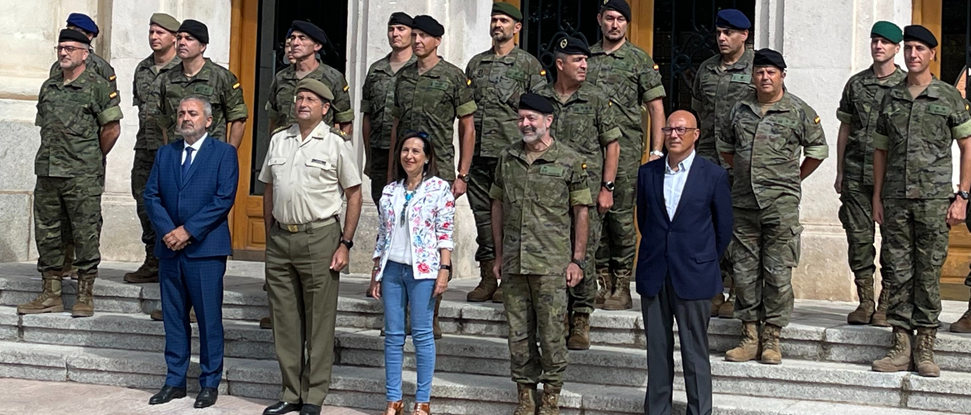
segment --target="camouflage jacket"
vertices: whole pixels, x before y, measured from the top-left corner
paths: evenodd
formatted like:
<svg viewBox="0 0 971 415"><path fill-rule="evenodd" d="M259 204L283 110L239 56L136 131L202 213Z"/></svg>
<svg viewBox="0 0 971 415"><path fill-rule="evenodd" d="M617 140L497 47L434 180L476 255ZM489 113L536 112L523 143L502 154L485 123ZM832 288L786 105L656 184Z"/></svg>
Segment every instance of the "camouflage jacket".
<svg viewBox="0 0 971 415"><path fill-rule="evenodd" d="M868 185L873 185L873 158L874 149L872 139L883 100L888 91L905 79L907 73L898 67L892 74L884 79L878 79L870 68L856 74L849 79L844 89L837 113L837 120L850 126L850 132L843 156L843 183L852 182Z"/></svg>
<svg viewBox="0 0 971 415"><path fill-rule="evenodd" d="M208 130L209 134L220 141L227 141L227 123L247 119L248 111L244 101L242 87L233 73L206 58L203 68L191 79L185 76L181 61L176 67L161 75L156 80L157 85L153 86L154 97L152 103L157 114L156 123L167 132L170 143L182 137L175 132L179 103L185 96L198 95L208 99L212 107L212 123Z"/></svg>
<svg viewBox="0 0 971 415"><path fill-rule="evenodd" d="M163 145L162 130L158 125L152 112L156 106L150 103L154 93L153 87L157 78L179 65L181 60L176 56L156 72L154 59L153 55L149 55L146 59L142 60L135 68L133 84L133 105L138 108L139 128L136 137L135 150L156 150Z"/></svg>
<svg viewBox="0 0 971 415"><path fill-rule="evenodd" d="M368 138L368 145L373 148L388 149L390 145L390 138L393 120L392 113L394 102L394 88L398 73L394 72L390 64L390 53L386 57L373 63L369 69L362 89L361 112L369 115L370 127L370 134ZM415 62L417 58L413 55L399 70Z"/></svg>
<svg viewBox="0 0 971 415"><path fill-rule="evenodd" d="M729 114L733 107L738 101L754 92L755 88L752 82L752 65L754 57L754 51L746 48L741 58L733 64L723 69L721 67L721 55L715 55L702 63L694 79L692 90L691 108L696 112L699 118L700 135L696 144L697 154L711 161L725 166L716 149L716 138L720 127L727 124Z"/></svg>
<svg viewBox="0 0 971 415"><path fill-rule="evenodd" d="M85 61L86 67L91 69L97 74L108 81L113 91L117 91L116 74L114 69L105 59L94 53L93 49L89 48L89 53L88 57ZM53 77L62 71L58 61L55 61L50 69L49 77Z"/></svg>
<svg viewBox="0 0 971 415"><path fill-rule="evenodd" d="M296 121L294 110L294 100L296 93L296 86L299 81L294 65L289 65L277 73L270 88L270 97L265 106L270 118L277 128L288 126ZM349 87L344 75L334 68L318 61L318 67L305 77L321 81L330 89L335 98L323 120L326 124L345 123L353 121L354 115L349 93Z"/></svg>

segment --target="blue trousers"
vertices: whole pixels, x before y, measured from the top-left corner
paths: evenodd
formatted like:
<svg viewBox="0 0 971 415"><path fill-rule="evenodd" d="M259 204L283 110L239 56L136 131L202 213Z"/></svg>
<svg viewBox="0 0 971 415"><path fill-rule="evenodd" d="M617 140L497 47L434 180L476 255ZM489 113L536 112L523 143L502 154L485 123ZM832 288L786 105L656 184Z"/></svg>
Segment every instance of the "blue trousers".
<svg viewBox="0 0 971 415"><path fill-rule="evenodd" d="M412 266L388 261L381 282L381 296L384 306L385 340L386 395L389 402L402 400L402 370L403 350L406 336L405 331L406 308L410 306L411 334L416 356L417 376L416 403L430 402L431 386L435 368L436 350L433 329L433 319L435 303L433 296L436 281L432 279L415 280Z"/></svg>
<svg viewBox="0 0 971 415"><path fill-rule="evenodd" d="M161 294L161 308L166 339L165 356L167 367L166 385L177 387L186 387L186 376L191 354L191 329L189 319L190 307L194 306L198 323L200 343L200 386L204 388L217 388L221 380L223 366L224 346L222 317L223 289L223 279L226 268L226 257L190 258L181 253L174 258L159 258L159 274Z"/></svg>

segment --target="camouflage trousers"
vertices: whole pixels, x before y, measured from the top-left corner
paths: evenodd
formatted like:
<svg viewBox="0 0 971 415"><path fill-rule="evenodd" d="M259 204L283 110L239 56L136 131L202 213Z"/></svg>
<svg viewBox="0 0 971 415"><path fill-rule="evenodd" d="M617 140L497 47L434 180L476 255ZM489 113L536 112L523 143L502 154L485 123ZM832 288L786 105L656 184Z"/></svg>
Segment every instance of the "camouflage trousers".
<svg viewBox="0 0 971 415"><path fill-rule="evenodd" d="M598 247L597 241L599 241L601 232L603 228L603 220L604 216L599 213L595 205L589 207L588 216L589 225L588 242L586 251L587 265L584 270L584 276L577 285L568 289L569 297L568 311L572 313L577 313L592 314L595 308L595 299L597 290L596 271L596 261L594 260Z"/></svg>
<svg viewBox="0 0 971 415"><path fill-rule="evenodd" d="M746 322L763 321L783 328L789 323L794 302L794 297L791 284L792 270L798 263L800 252L800 236L803 228L799 223L798 198L790 196L783 196L764 209L734 208L733 238L731 244L736 297L734 317Z"/></svg>
<svg viewBox="0 0 971 415"><path fill-rule="evenodd" d="M491 227L491 199L489 193L491 186L494 181L495 172L498 159L490 157L474 157L469 174L470 178L467 193L475 221L477 234L476 241L478 246L475 256L475 261L482 262L495 259L494 244Z"/></svg>
<svg viewBox="0 0 971 415"><path fill-rule="evenodd" d="M563 385L563 374L567 366L567 350L563 323L566 317L567 287L565 275L506 275L503 279L503 303L509 328L508 339L512 380L518 383L534 384L543 383L550 386L559 387Z"/></svg>
<svg viewBox="0 0 971 415"><path fill-rule="evenodd" d="M371 195L373 203L378 206L384 188L387 184L387 169L389 158L389 149L384 149L373 147L368 149L367 160L368 165L364 169L370 179L371 191Z"/></svg>
<svg viewBox="0 0 971 415"><path fill-rule="evenodd" d="M140 222L142 231L141 240L145 247L146 256L154 256L154 252L156 235L146 210L143 193L152 169L155 160L156 150L136 149L131 172L131 187L132 195L136 202L136 212Z"/></svg>
<svg viewBox="0 0 971 415"><path fill-rule="evenodd" d="M69 225L73 238L75 255L74 264L80 275L95 273L101 260L100 253L100 237L102 221L101 206L101 197L103 190L103 178L87 176L70 178L37 177L34 193L34 210L35 240L39 255L37 268L39 272L60 271L63 265L65 239L63 233L65 224ZM66 223L62 219L62 214L67 214Z"/></svg>
<svg viewBox="0 0 971 415"><path fill-rule="evenodd" d="M604 216L603 220L602 233L596 253L596 269L609 269L613 271L632 271L636 251L637 237L637 232L634 222L634 209L637 184L637 166L632 166L622 170L618 169L613 196L613 206Z"/></svg>
<svg viewBox="0 0 971 415"><path fill-rule="evenodd" d="M919 327L938 327L942 308L940 296L940 274L948 252L949 228L946 222L946 216L950 201L946 199L884 199L884 220L882 231L881 255L885 259L884 288L889 290L887 320L890 325L907 329Z"/></svg>
<svg viewBox="0 0 971 415"><path fill-rule="evenodd" d="M872 218L872 204L873 186L853 182L843 181L840 197L841 205L839 212L839 219L846 234L848 245L848 260L850 268L854 273L856 285L873 286L874 280L876 252L875 243L875 224ZM881 271L886 272L885 268L881 260Z"/></svg>

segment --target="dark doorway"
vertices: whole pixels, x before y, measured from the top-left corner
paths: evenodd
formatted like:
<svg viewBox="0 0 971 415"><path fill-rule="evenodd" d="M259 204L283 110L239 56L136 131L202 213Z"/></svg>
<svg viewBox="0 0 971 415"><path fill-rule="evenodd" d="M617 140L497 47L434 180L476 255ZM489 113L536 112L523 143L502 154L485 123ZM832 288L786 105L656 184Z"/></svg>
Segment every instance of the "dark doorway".
<svg viewBox="0 0 971 415"><path fill-rule="evenodd" d="M967 0L943 0L942 5L941 39L938 58L940 62L940 73L936 75L942 80L951 84L955 84L961 74L961 70L966 66L969 56L969 35L971 35L971 6Z"/></svg>
<svg viewBox="0 0 971 415"><path fill-rule="evenodd" d="M596 17L602 2L586 0L522 0L521 4L525 19L521 33L522 47L528 52L538 58L542 65L547 71L547 76L550 81L555 80L555 76L553 52L554 42L568 35L585 40L590 46L599 40L600 32Z"/></svg>

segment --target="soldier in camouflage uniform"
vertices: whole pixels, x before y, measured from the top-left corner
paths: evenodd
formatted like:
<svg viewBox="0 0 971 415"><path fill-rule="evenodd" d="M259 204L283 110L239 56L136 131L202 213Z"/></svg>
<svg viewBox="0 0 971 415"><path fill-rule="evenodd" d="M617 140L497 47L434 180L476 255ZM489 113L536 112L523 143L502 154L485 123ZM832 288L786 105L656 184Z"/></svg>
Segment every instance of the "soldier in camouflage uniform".
<svg viewBox="0 0 971 415"><path fill-rule="evenodd" d="M727 118L734 105L743 98L752 94L755 88L752 82L752 62L755 52L746 46L751 22L741 11L734 9L723 9L717 13L715 25L715 34L720 54L703 61L693 81L691 107L698 115L700 126L700 134L696 147L697 155L728 168L727 164L721 159L716 148L717 129L728 122ZM728 299L721 292L711 299L711 317L734 318L735 289L733 283L733 266L730 255L724 255L720 263L724 285L730 287ZM733 177L732 169L728 169L730 184Z"/></svg>
<svg viewBox="0 0 971 415"><path fill-rule="evenodd" d="M885 94L906 77L906 73L894 64L894 57L898 51L902 35L902 30L891 22L882 21L874 24L871 30L870 50L873 61L871 67L851 77L846 83L836 116L841 121L838 139L837 174L834 188L840 195L841 205L839 217L847 236L849 265L854 274L860 304L847 318L848 323L886 326L887 296L890 292L884 288L877 307L874 300L874 281L876 250L874 245L875 228L872 215L873 181L873 147L872 138Z"/></svg>
<svg viewBox="0 0 971 415"><path fill-rule="evenodd" d="M616 123L615 108L603 90L585 80L589 51L584 41L570 37L556 40L555 54L557 69L557 79L555 84L548 84L535 91L553 102L555 115L551 133L561 143L568 145L584 158L591 196L597 194L597 199L588 211L589 227L587 250L587 265L584 270L584 279L576 286L569 289L569 333L568 348L572 350L585 350L589 348L589 317L595 308L596 285L594 260L600 237L603 216L613 205L612 192L603 185L615 180L620 148L618 141L622 134Z"/></svg>
<svg viewBox="0 0 971 415"><path fill-rule="evenodd" d="M517 383L519 402L513 415L558 415L558 399L567 363L563 321L567 313L567 289L582 281L586 255L588 206L592 204L583 156L550 135L554 119L552 103L539 95L527 93L520 98L519 124L523 143L512 144L500 153L490 195L492 199L492 229L497 257L493 272L504 279L504 306L509 328L508 340L510 355L512 379ZM539 411L536 407L536 389L539 382L545 383Z"/></svg>
<svg viewBox="0 0 971 415"><path fill-rule="evenodd" d="M615 105L617 113L616 122L623 136L619 139L620 153L615 182L606 181L604 188L613 192L613 205L605 215L595 263L599 288L596 294L595 305L610 310L632 309L630 286L636 249L637 233L634 222L634 211L637 174L645 148L645 133L642 121L642 108L647 108L651 121L650 160L662 156L663 139L660 129L666 124L662 100L665 94L660 74L652 58L644 51L626 40L627 27L631 17L630 7L625 0L607 0L601 8L597 18L604 38L590 48L587 82L602 89ZM590 243L596 246L598 241Z"/></svg>
<svg viewBox="0 0 971 415"><path fill-rule="evenodd" d="M119 121L122 117L117 93L106 80L85 66L90 40L78 31L64 29L59 33L58 54L62 72L45 81L39 92L35 124L41 128L41 143L35 159L34 219L36 244L38 251L38 271L42 273L43 291L35 300L18 306L17 313L22 314L60 312L64 310L61 294L61 271L63 263L62 213L67 212L76 245L75 265L78 270L77 300L72 309L72 317L85 317L93 315L94 306L92 292L100 261L101 199L104 184L105 158L119 136Z"/></svg>
<svg viewBox="0 0 971 415"><path fill-rule="evenodd" d="M480 283L467 296L468 302L502 301L503 295L496 278L492 273L495 257L491 228L491 205L489 193L499 153L520 137L516 127L517 111L520 95L546 84L545 73L538 60L514 43L514 36L521 30L522 13L511 4L498 2L493 5L490 28L493 44L491 48L473 57L468 64L465 73L470 80L478 110L474 115L476 144L470 172L468 194L476 225L478 248L474 258L480 265Z"/></svg>
<svg viewBox="0 0 971 415"><path fill-rule="evenodd" d="M135 152L131 174L131 191L136 203L136 211L142 227L141 239L145 246L145 262L134 272L124 274L124 281L130 283L141 283L158 282L158 258L154 256L155 233L145 209L143 193L153 166L157 149L163 145L162 132L150 111L152 107L149 101L153 95L153 86L158 77L176 67L182 61L176 56L175 43L175 35L180 24L174 17L163 13L156 13L150 18L149 40L153 53L138 64L135 68L133 86L133 105L137 107L139 112L139 128L136 135Z"/></svg>
<svg viewBox="0 0 971 415"><path fill-rule="evenodd" d="M873 157L873 219L882 225L881 255L885 264L884 287L889 291L887 321L893 328L892 346L885 357L873 362L872 370L882 372L907 371L911 365L911 335L916 327L916 353L918 373L922 376L940 377L940 369L934 360L934 347L941 309L940 288L941 269L947 256L949 227L965 221L971 172L964 170L971 161L971 119L966 102L954 87L934 77L929 68L936 55L937 39L923 26L907 26L904 31L904 54L908 72L906 79L892 88L885 96L873 136L873 145L876 150ZM961 153L960 182L956 196L952 188L952 140L957 140Z"/></svg>
<svg viewBox="0 0 971 415"><path fill-rule="evenodd" d="M798 265L802 227L799 220L799 205L801 197L801 182L813 172L828 155L828 147L816 112L802 100L784 89L786 63L778 52L762 48L754 54L753 67L756 91L739 101L730 112L727 124L720 127L717 148L729 166L736 167L732 192L734 224L731 246L736 290L735 317L743 321L741 343L727 352L726 360L738 362L756 359L761 348L761 363L780 364L782 359L779 337L781 329L789 323L794 300L791 282L792 269ZM805 158L800 165L800 148ZM764 328L759 336L759 325L764 322Z"/></svg>

